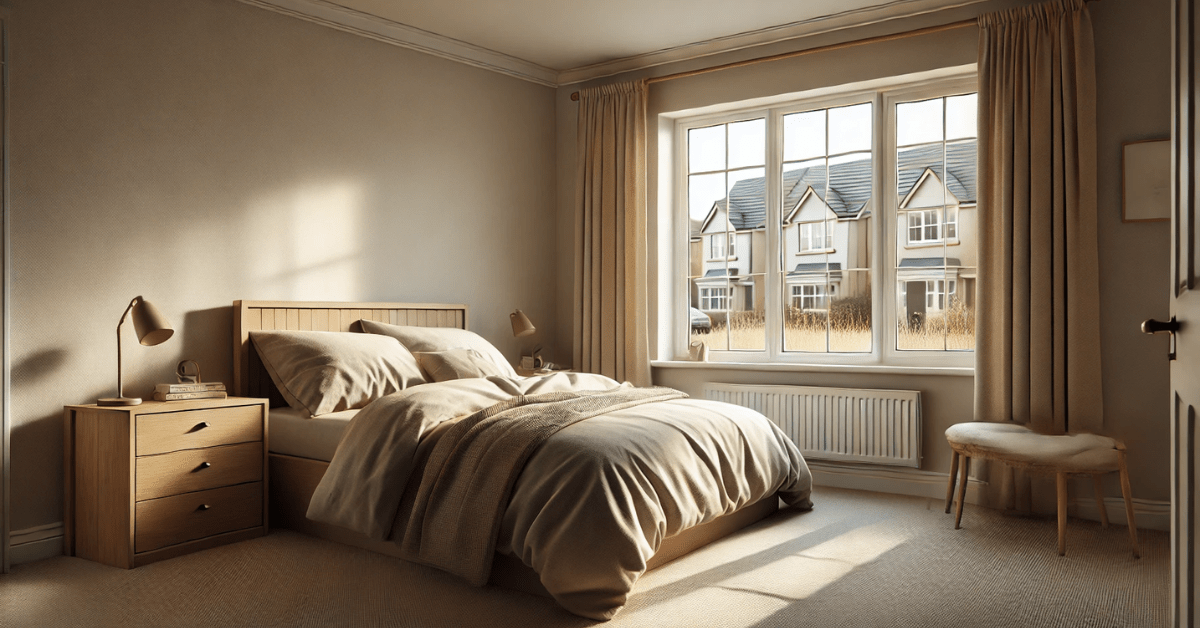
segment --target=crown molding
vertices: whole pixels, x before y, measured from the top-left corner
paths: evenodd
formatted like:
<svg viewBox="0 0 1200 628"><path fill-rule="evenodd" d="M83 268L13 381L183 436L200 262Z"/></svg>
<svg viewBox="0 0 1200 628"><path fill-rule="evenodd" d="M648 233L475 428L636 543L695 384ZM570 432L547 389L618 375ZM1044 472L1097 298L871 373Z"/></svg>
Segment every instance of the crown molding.
<svg viewBox="0 0 1200 628"><path fill-rule="evenodd" d="M243 3L390 44L411 49L550 87L557 87L557 71L502 53L389 20L350 9L322 0L237 0Z"/></svg>
<svg viewBox="0 0 1200 628"><path fill-rule="evenodd" d="M665 49L597 64L559 71L489 49L344 7L325 0L237 0L243 3L390 44L418 51L550 87L557 87L672 63L680 62L862 26L922 15L982 3L989 0L964 0L951 4L944 0L893 0L885 4L838 13Z"/></svg>
<svg viewBox="0 0 1200 628"><path fill-rule="evenodd" d="M667 64L697 59L725 53L863 26L912 17L983 3L989 0L964 0L950 5L944 0L894 0L886 4L845 11L838 13L665 49L653 52L563 71L557 75L558 86L563 86Z"/></svg>

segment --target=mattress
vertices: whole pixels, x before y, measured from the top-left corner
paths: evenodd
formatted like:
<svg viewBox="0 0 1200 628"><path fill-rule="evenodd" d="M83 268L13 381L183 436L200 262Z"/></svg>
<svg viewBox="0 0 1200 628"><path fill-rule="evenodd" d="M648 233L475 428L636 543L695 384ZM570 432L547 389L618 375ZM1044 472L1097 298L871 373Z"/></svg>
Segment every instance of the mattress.
<svg viewBox="0 0 1200 628"><path fill-rule="evenodd" d="M310 417L290 407L272 408L269 412L269 452L330 462L351 420L360 410L349 410Z"/></svg>

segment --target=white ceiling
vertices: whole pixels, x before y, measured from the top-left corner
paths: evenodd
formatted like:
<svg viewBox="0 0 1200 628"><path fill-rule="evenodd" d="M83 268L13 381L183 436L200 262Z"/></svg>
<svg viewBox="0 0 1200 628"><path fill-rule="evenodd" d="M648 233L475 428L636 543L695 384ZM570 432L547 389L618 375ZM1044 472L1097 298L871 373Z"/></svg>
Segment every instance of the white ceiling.
<svg viewBox="0 0 1200 628"><path fill-rule="evenodd" d="M862 24L981 2L976 0L607 0L586 2L574 0L311 0L241 0L246 2L331 26L550 85L559 85L635 69Z"/></svg>

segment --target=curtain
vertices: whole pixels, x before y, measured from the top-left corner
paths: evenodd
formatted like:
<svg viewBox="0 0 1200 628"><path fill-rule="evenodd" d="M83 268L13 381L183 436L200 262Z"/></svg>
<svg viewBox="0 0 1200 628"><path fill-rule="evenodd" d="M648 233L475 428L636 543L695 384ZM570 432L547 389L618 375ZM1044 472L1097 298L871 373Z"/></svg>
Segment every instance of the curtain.
<svg viewBox="0 0 1200 628"><path fill-rule="evenodd" d="M1096 180L1096 123L1094 49L1091 21L1084 0L1056 0L979 17L980 216L975 402L975 420L1022 422L1043 433L1096 432L1102 427ZM1017 477L1017 491L1025 481Z"/></svg>
<svg viewBox="0 0 1200 628"><path fill-rule="evenodd" d="M648 313L646 144L646 85L643 80L580 90L578 130L578 160L576 209L574 362L578 368L642 386L651 384L649 356Z"/></svg>

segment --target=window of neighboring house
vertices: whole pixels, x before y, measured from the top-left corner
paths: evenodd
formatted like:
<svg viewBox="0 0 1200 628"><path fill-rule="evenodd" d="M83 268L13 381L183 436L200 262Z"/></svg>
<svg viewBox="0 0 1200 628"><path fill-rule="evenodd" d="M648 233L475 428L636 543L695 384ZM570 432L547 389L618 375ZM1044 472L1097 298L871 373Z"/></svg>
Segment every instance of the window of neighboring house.
<svg viewBox="0 0 1200 628"><path fill-rule="evenodd" d="M943 241L942 233L945 232L945 239L954 240L957 236L958 208L954 207L908 211L908 245L914 245L935 244ZM945 214L945 221L941 219Z"/></svg>
<svg viewBox="0 0 1200 628"><path fill-rule="evenodd" d="M711 115L678 121L680 212L687 212L687 243L709 235L708 250L690 246L688 269L675 294L690 294L689 305L714 313L711 328L692 330L687 316L677 326L678 339L708 343L715 360L738 360L971 364L974 341L974 298L963 298L962 290L975 290L976 99L973 76L792 102L772 108ZM733 261L733 232L743 234L741 257ZM728 222L727 239L711 233L714 221ZM738 295L732 282L719 289L710 286L719 277L737 277Z"/></svg>
<svg viewBox="0 0 1200 628"><path fill-rule="evenodd" d="M820 222L804 223L799 225L800 232L799 237L799 251L803 253L828 250L832 248L833 225L828 225L828 232L825 220Z"/></svg>
<svg viewBox="0 0 1200 628"><path fill-rule="evenodd" d="M793 285L791 289L792 301L792 307L802 310L812 310L816 309L823 310L827 308L826 286L823 284L815 285Z"/></svg>
<svg viewBox="0 0 1200 628"><path fill-rule="evenodd" d="M729 305L728 298L728 287L715 287L713 288L700 288L700 309L707 311L727 310Z"/></svg>
<svg viewBox="0 0 1200 628"><path fill-rule="evenodd" d="M714 260L719 260L728 257L732 257L736 255L736 235L733 233L721 233L710 236L710 254L709 259Z"/></svg>

